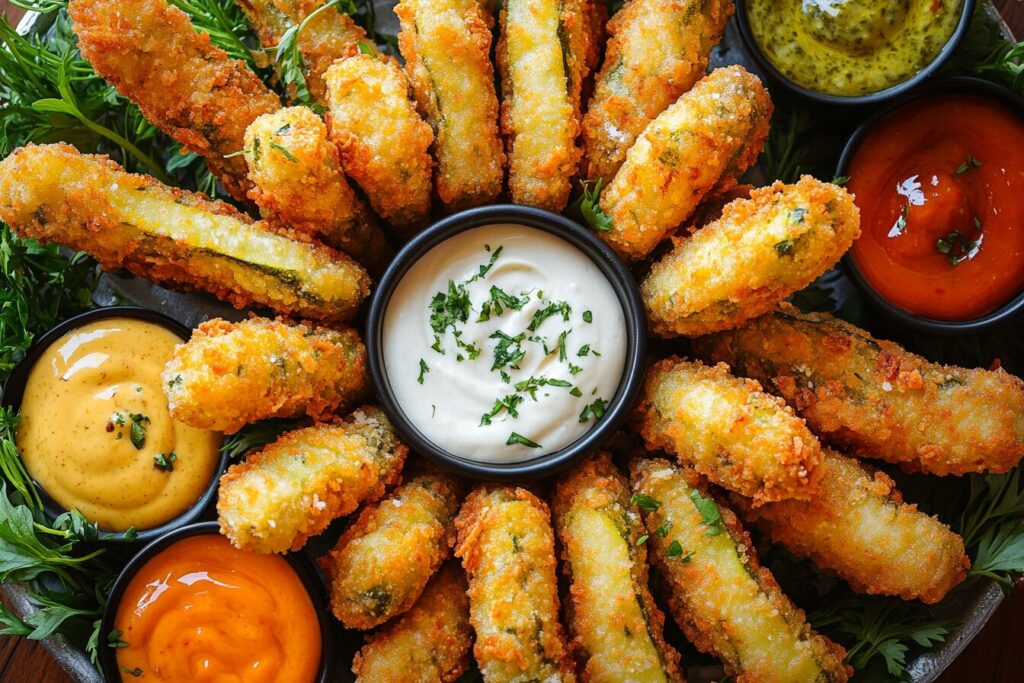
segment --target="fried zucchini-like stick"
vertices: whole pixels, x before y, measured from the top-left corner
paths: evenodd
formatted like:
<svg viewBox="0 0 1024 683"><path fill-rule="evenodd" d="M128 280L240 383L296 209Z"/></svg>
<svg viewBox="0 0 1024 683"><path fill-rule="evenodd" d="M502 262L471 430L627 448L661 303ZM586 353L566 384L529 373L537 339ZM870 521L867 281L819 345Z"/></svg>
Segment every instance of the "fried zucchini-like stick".
<svg viewBox="0 0 1024 683"><path fill-rule="evenodd" d="M178 345L162 374L162 380L172 416L185 424L211 430L232 433L246 424L269 418L307 416L323 421L337 410L347 408L360 396L367 382L366 351L357 333L352 329L338 330L303 324L289 324L279 320L253 318L236 324L217 318L204 322L195 330L187 343Z"/></svg>
<svg viewBox="0 0 1024 683"><path fill-rule="evenodd" d="M83 57L123 96L137 104L145 118L183 145L183 149L204 157L211 170L231 196L240 201L246 201L249 187L244 159L231 155L242 149L245 129L258 116L280 108L280 100L242 62L229 58L225 52L211 44L208 34L196 32L186 14L163 0L73 0L68 9Z"/></svg>
<svg viewBox="0 0 1024 683"><path fill-rule="evenodd" d="M752 498L755 505L777 500L794 499L806 500L817 493L822 457L820 443L794 411L777 397L764 393L756 381L733 377L725 364L709 367L698 361L690 362L672 356L655 364L648 373L636 416L636 426L650 449L663 449L677 456L683 464L691 466L717 484Z"/></svg>
<svg viewBox="0 0 1024 683"><path fill-rule="evenodd" d="M360 40L372 44L363 28L356 24L352 17L342 11L326 9L309 20L296 37L296 45L303 61L303 73L310 96L319 104L327 107L326 88L324 74L335 60L356 54ZM256 32L262 46L269 49L277 46L290 28L299 24L308 16L325 4L326 0L235 0ZM289 93L293 100L296 93Z"/></svg>
<svg viewBox="0 0 1024 683"><path fill-rule="evenodd" d="M723 209L722 216L690 237L678 240L672 251L654 264L641 289L652 331L659 336L697 336L735 327L774 308L779 301L804 287L838 261L860 233L859 213L851 194L841 187L805 176L793 186L780 183L753 191L748 199L734 200Z"/></svg>
<svg viewBox="0 0 1024 683"><path fill-rule="evenodd" d="M369 278L363 269L346 256L320 244L297 241L263 221L255 222L229 205L198 194L170 188L145 175L130 174L105 156L83 155L67 144L22 146L0 162L0 217L21 235L62 244L91 254L105 270L125 269L160 284L203 289L240 308L261 305L285 313L322 320L350 319L369 292Z"/></svg>
<svg viewBox="0 0 1024 683"><path fill-rule="evenodd" d="M444 564L430 581L413 607L392 622L366 638L366 643L355 656L352 671L357 675L357 683L448 683L456 680L469 668L469 654L472 643L472 632L469 620L469 603L465 574L455 561Z"/></svg>
<svg viewBox="0 0 1024 683"><path fill-rule="evenodd" d="M486 683L542 681L553 683L573 683L575 679L573 664L560 623L554 540L548 508L540 499L522 488L480 486L469 494L456 519L458 538L455 554L461 558L469 580L470 620L476 632L474 655Z"/></svg>
<svg viewBox="0 0 1024 683"><path fill-rule="evenodd" d="M501 191L505 158L498 130L498 103L495 91L494 72L490 59L492 16L484 12L478 0L403 0L394 10L402 23L397 42L406 61L405 67L421 113L434 129L437 164L436 179L437 193L448 210L461 210L493 201Z"/></svg>
<svg viewBox="0 0 1024 683"><path fill-rule="evenodd" d="M712 192L728 191L744 171L755 162L767 135L772 106L768 93L758 78L737 65L715 70L650 122L628 152L623 163L600 197L599 206L612 222L610 231L598 233L623 257L632 260L641 259L692 215L699 203Z"/></svg>
<svg viewBox="0 0 1024 683"><path fill-rule="evenodd" d="M849 454L893 462L908 471L941 475L1009 471L1024 458L1024 380L1000 369L992 371L936 364L828 314L803 314L785 303L779 309L736 330L698 340L699 354L729 363L738 373L758 379L764 386L779 394L805 418L811 429Z"/></svg>
<svg viewBox="0 0 1024 683"><path fill-rule="evenodd" d="M330 136L339 149L344 171L358 183L379 215L405 234L411 234L429 218L433 161L429 151L434 138L430 126L421 119L409 97L409 80L393 58L360 54L333 63L325 75L328 91Z"/></svg>
<svg viewBox="0 0 1024 683"><path fill-rule="evenodd" d="M648 570L646 546L638 540L647 534L639 515L631 502L628 482L618 471L607 454L599 454L574 470L559 482L553 500L555 526L563 551L563 569L570 583L570 602L566 607L568 626L573 639L570 643L579 666L581 680L590 683L617 683L621 681L667 683L685 680L679 668L679 655L663 638L664 616L652 599L648 586Z"/></svg>
<svg viewBox="0 0 1024 683"><path fill-rule="evenodd" d="M428 473L410 479L377 504L365 508L321 562L329 588L332 613L348 628L369 629L409 609L419 597L431 576L449 554L454 541L453 520L459 505L460 485L452 476L438 473Z"/></svg>
<svg viewBox="0 0 1024 683"><path fill-rule="evenodd" d="M408 449L398 439L392 426L379 408L365 405L337 424L320 424L286 433L259 451L248 455L243 463L232 465L220 479L217 509L221 531L238 549L262 553L294 551L301 549L309 537L319 534L335 519L352 512L362 503L380 499L387 486L398 480Z"/></svg>
<svg viewBox="0 0 1024 683"><path fill-rule="evenodd" d="M585 73L589 40L583 0L507 0L501 12L501 32L496 52L502 86L501 127L506 140L509 163L509 188L513 202L559 212L565 207L571 190L571 180L582 152L575 142L579 129L581 88Z"/></svg>
<svg viewBox="0 0 1024 683"><path fill-rule="evenodd" d="M337 148L329 141L325 123L307 107L289 107L258 117L245 132L245 155L253 188L249 193L267 219L280 222L300 232L318 237L330 246L343 251L377 274L383 270L390 256L386 238L365 202L357 196L341 170Z"/></svg>
<svg viewBox="0 0 1024 683"><path fill-rule="evenodd" d="M623 162L627 152L650 121L659 115L705 75L710 51L720 41L727 21L733 12L733 3L728 0L630 0L610 20L607 27L609 37L603 66L596 78L594 95L582 123L588 179L610 182Z"/></svg>
<svg viewBox="0 0 1024 683"><path fill-rule="evenodd" d="M785 596L771 573L760 566L751 542L734 513L708 496L694 471L672 465L664 459L636 459L631 466L633 493L645 496L640 505L650 535L647 544L656 567L668 588L668 610L691 642L701 651L720 657L726 672L740 683L841 683L847 681L854 670L844 665L845 649L813 631L801 611Z"/></svg>
<svg viewBox="0 0 1024 683"><path fill-rule="evenodd" d="M965 554L963 540L945 524L904 502L892 479L882 472L870 472L857 461L826 448L820 494L808 501L780 501L755 508L745 499L735 494L730 498L744 520L764 530L773 542L780 544L797 556L809 558L816 566L833 571L859 592L898 596L905 600L919 599L928 604L936 603L965 578L970 562Z"/></svg>

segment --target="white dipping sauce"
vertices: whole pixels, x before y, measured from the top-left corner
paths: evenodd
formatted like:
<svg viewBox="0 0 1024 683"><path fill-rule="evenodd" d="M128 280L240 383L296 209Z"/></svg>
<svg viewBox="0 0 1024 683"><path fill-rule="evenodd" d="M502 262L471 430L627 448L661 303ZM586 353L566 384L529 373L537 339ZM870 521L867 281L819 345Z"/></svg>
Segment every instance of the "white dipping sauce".
<svg viewBox="0 0 1024 683"><path fill-rule="evenodd" d="M570 243L546 231L515 224L496 224L468 230L444 241L420 258L397 285L384 315L382 341L384 366L392 391L406 416L428 440L450 453L476 461L500 463L525 461L566 447L595 425L620 385L625 361L626 327L621 305L610 283L589 257Z"/></svg>

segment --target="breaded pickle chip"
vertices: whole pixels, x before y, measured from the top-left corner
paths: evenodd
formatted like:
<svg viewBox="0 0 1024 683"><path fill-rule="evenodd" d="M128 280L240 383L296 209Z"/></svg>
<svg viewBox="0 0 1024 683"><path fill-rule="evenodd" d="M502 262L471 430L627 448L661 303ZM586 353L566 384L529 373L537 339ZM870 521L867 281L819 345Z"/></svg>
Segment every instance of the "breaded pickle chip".
<svg viewBox="0 0 1024 683"><path fill-rule="evenodd" d="M717 484L752 498L755 504L795 498L805 500L816 494L823 455L817 439L792 409L776 397L763 393L757 381L733 377L725 364L711 367L673 357L656 363L648 373L636 417L637 428L651 449L664 449Z"/></svg>
<svg viewBox="0 0 1024 683"><path fill-rule="evenodd" d="M211 200L204 195L170 188L145 175L129 174L106 156L84 155L66 144L21 147L0 163L0 217L21 235L58 243L89 253L107 270L125 269L160 284L208 291L240 308L264 305L283 313L322 320L343 320L352 317L368 293L369 279L365 271L348 257L325 246L297 240L261 221L255 222L226 203Z"/></svg>
<svg viewBox="0 0 1024 683"><path fill-rule="evenodd" d="M690 217L702 200L711 193L729 191L743 172L755 162L767 135L772 106L769 96L759 79L737 65L714 70L648 124L626 155L625 160L600 197L599 206L612 221L611 230L598 234L624 258L634 260L643 258Z"/></svg>
<svg viewBox="0 0 1024 683"><path fill-rule="evenodd" d="M813 631L802 612L783 593L771 573L760 565L748 536L731 510L713 501L701 487L697 473L657 458L634 460L631 470L631 482L650 535L647 544L656 567L667 588L669 611L690 641L700 650L721 658L726 672L740 682L775 683L844 683L854 671L844 664L845 649Z"/></svg>
<svg viewBox="0 0 1024 683"><path fill-rule="evenodd" d="M513 202L559 212L566 206L581 150L575 142L579 131L581 89L586 70L589 37L583 0L507 0L501 12L501 33L496 52L502 87L501 128L506 140L509 163L509 188Z"/></svg>
<svg viewBox="0 0 1024 683"><path fill-rule="evenodd" d="M809 558L816 566L834 572L859 592L898 596L906 600L917 599L930 604L938 602L955 586L964 580L969 563L962 539L941 521L917 510L916 506L905 503L891 478L881 472L871 472L855 460L826 448L819 494L808 501L786 500L753 508L747 500L735 495L731 499L743 518L766 532L773 542L781 544L795 555Z"/></svg>
<svg viewBox="0 0 1024 683"><path fill-rule="evenodd" d="M385 236L365 202L357 196L342 172L336 147L330 142L325 123L307 107L289 107L259 117L247 128L245 138L245 157L254 187L249 193L267 219L320 239L330 246L344 252L376 274L382 271L391 255Z"/></svg>
<svg viewBox="0 0 1024 683"><path fill-rule="evenodd" d="M647 546L639 539L648 535L639 514L631 503L628 482L618 471L607 454L600 454L581 465L560 481L553 498L555 525L563 552L563 569L570 583L570 601L566 608L568 626L573 639L570 644L579 665L581 680L590 683L617 683L624 680L638 683L683 681L678 654L663 638L664 616L652 599L648 586Z"/></svg>
<svg viewBox="0 0 1024 683"><path fill-rule="evenodd" d="M430 126L421 119L410 99L408 80L395 59L377 55L359 54L336 62L328 70L325 77L328 91L330 136L339 149L343 170L363 189L375 211L384 219L406 234L413 232L425 223L429 216L433 160L428 151L434 139Z"/></svg>
<svg viewBox="0 0 1024 683"><path fill-rule="evenodd" d="M196 427L231 433L246 424L269 418L307 416L320 420L327 419L333 412L348 407L359 398L366 384L366 351L357 333L352 329L338 330L303 324L289 324L279 320L253 318L237 324L217 318L200 324L188 342L177 346L161 377L172 416L177 420Z"/></svg>
<svg viewBox="0 0 1024 683"><path fill-rule="evenodd" d="M286 433L259 451L248 455L243 463L232 465L221 478L217 508L221 532L239 549L262 553L282 553L301 549L309 537L321 533L334 519L353 512L361 503L380 499L386 486L398 480L408 449L398 439L383 412L376 407L364 406L337 424L320 424Z"/></svg>
<svg viewBox="0 0 1024 683"><path fill-rule="evenodd" d="M473 653L486 683L541 681L551 683L571 683L575 682L574 667L559 620L559 604L553 534L548 508L540 499L522 488L480 486L470 493L456 519L458 542L455 553L461 559L469 580L470 618L477 635Z"/></svg>
<svg viewBox="0 0 1024 683"><path fill-rule="evenodd" d="M1002 370L969 369L933 363L890 342L873 338L869 333L827 314L803 314L785 303L774 312L733 331L697 341L700 355L729 363L737 373L758 379L764 386L779 394L807 420L808 425L825 439L855 456L880 459L901 465L906 470L941 475L981 472L1007 472L1024 458L1024 381Z"/></svg>
<svg viewBox="0 0 1024 683"><path fill-rule="evenodd" d="M697 336L736 327L750 319L773 309L780 300L803 288L837 262L860 234L859 213L851 194L841 187L805 176L792 186L779 183L750 192L750 199L738 199L724 207L721 217L687 238L678 240L671 252L655 263L641 288L653 332L660 336Z"/></svg>
<svg viewBox="0 0 1024 683"><path fill-rule="evenodd" d="M495 91L494 70L490 59L492 16L485 13L478 0L404 0L394 9L403 27L398 39L405 66L419 109L434 130L437 163L436 180L437 193L449 210L463 209L493 201L502 190L505 157L498 129L498 103Z"/></svg>
<svg viewBox="0 0 1024 683"><path fill-rule="evenodd" d="M430 473L414 477L397 488L383 500L362 510L356 520L343 534L334 548L321 562L329 588L333 614L348 628L370 629L411 608L437 568L449 554L454 541L453 519L458 509L461 485L450 475Z"/></svg>
<svg viewBox="0 0 1024 683"><path fill-rule="evenodd" d="M583 121L584 146L587 163L586 178L609 183L624 160L627 152L650 121L659 115L705 75L710 51L721 39L726 22L734 11L733 3L726 0L630 0L608 22L607 30L609 35L603 66L596 77L594 93Z"/></svg>
<svg viewBox="0 0 1024 683"><path fill-rule="evenodd" d="M280 108L280 100L242 62L232 59L222 50L212 45L208 35L196 32L186 14L163 0L74 0L68 7L82 56L122 95L137 104L145 118L183 145L184 149L204 157L211 170L228 192L238 201L246 201L249 187L244 159L231 155L242 149L245 129L258 116Z"/></svg>
<svg viewBox="0 0 1024 683"><path fill-rule="evenodd" d="M366 643L356 655L352 669L360 683L449 683L457 680L469 667L469 654L472 641L472 632L469 620L469 602L465 574L455 561L444 565L430 581L420 597L409 611L366 638Z"/></svg>

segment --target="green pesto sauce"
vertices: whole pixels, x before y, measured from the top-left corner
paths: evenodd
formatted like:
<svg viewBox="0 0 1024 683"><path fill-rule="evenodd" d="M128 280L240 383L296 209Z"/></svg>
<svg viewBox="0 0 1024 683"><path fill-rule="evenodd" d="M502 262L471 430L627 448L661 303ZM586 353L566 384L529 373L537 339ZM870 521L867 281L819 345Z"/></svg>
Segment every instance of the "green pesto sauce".
<svg viewBox="0 0 1024 683"><path fill-rule="evenodd" d="M907 80L930 63L947 43L959 22L963 0L746 0L751 30L760 48L779 71L797 84L809 89L838 96L854 96L878 92Z"/></svg>

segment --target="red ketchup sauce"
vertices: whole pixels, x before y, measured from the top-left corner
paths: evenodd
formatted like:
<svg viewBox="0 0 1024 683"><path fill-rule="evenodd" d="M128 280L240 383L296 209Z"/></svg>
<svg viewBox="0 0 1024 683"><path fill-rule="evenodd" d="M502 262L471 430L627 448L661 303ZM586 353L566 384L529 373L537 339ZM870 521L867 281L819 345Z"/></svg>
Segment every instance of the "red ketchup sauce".
<svg viewBox="0 0 1024 683"><path fill-rule="evenodd" d="M991 312L1024 288L1024 123L1004 105L984 97L953 95L932 97L905 105L878 123L858 146L848 170L849 184L861 213L862 234L850 251L858 269L877 292L896 306L918 315L941 320L971 320Z"/></svg>

